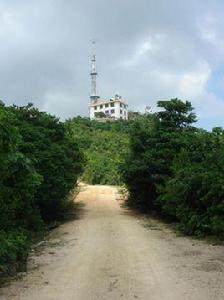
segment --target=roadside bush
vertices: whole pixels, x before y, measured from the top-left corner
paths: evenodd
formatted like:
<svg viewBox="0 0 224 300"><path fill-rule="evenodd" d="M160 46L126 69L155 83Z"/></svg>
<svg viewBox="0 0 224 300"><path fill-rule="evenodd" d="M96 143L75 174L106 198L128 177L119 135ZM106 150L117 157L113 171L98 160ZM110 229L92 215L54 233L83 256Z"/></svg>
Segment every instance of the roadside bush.
<svg viewBox="0 0 224 300"><path fill-rule="evenodd" d="M22 269L25 261L27 257L27 255L31 242L29 238L29 233L25 230L21 228L17 228L19 229L10 229L7 233L4 231L0 231L0 275L2 274L13 275L17 270Z"/></svg>
<svg viewBox="0 0 224 300"><path fill-rule="evenodd" d="M17 117L17 126L22 139L18 149L31 160L37 172L41 175L43 179L36 192L34 201L39 210L40 210L41 216L47 222L60 219L63 204L68 193L74 186L83 169L83 155L76 142L72 140L64 124L55 117L43 112L40 112L31 105L24 107L12 107L11 109Z"/></svg>
<svg viewBox="0 0 224 300"><path fill-rule="evenodd" d="M41 183L42 177L35 170L30 160L19 151L19 144L21 143L21 139L18 128L15 125L16 120L13 114L9 112L2 106L0 106L0 162L1 166L0 171L0 215L1 229L6 230L12 227L18 227L35 228L40 226L41 221L34 203L34 195L36 190Z"/></svg>
<svg viewBox="0 0 224 300"><path fill-rule="evenodd" d="M183 102L177 99L169 101L159 101L158 105L161 111L155 114L146 115L145 117L135 119L131 128L130 135L130 156L127 157L125 166L123 170L123 177L130 194L129 202L131 206L144 210L156 210L160 212L161 208L156 199L162 194L166 182L172 174L171 165L174 158L180 150L184 142L182 138L183 133L187 131L192 130L190 125L195 121L195 116L192 112L192 108L189 102Z"/></svg>
<svg viewBox="0 0 224 300"><path fill-rule="evenodd" d="M167 182L164 195L159 199L165 213L174 218L179 222L182 230L187 234L208 235L216 235L224 237L224 151L224 136L222 131L218 134L214 132L211 133L200 131L195 135L188 138L188 142L185 147L180 153L173 163L173 177Z"/></svg>
<svg viewBox="0 0 224 300"><path fill-rule="evenodd" d="M0 273L15 270L19 267L19 262L26 258L29 247L31 243L30 239L37 235L44 230L46 222L50 222L61 219L69 206L67 199L67 195L74 187L83 169L83 155L76 142L72 140L70 134L65 125L56 118L46 113L40 112L30 104L24 107L5 107L3 103L0 103L0 215Z"/></svg>
<svg viewBox="0 0 224 300"><path fill-rule="evenodd" d="M157 195L155 184L156 184L157 178L155 178L154 174L156 170L155 160L152 159L152 151L155 151L154 145L155 133L155 118L149 115L142 118L136 119L131 126L130 131L130 153L126 156L125 163L121 167L122 176L125 183L129 191L129 197L128 202L129 206L142 210L146 210L154 208L154 201Z"/></svg>
<svg viewBox="0 0 224 300"><path fill-rule="evenodd" d="M123 172L123 177L130 194L129 205L138 209L155 211L167 219L178 222L181 230L188 234L203 235L216 235L224 238L224 132L222 128L216 128L211 132L195 128L191 125L196 119L195 115L189 102L183 102L177 99L173 99L169 101L158 101L160 112L141 118L135 119L130 132L130 154L127 158Z"/></svg>

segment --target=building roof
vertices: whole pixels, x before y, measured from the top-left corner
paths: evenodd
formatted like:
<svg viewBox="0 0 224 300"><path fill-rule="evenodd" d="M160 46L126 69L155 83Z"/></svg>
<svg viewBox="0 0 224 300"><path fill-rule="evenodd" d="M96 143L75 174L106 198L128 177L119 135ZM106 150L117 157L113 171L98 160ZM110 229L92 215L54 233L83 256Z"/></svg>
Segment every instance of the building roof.
<svg viewBox="0 0 224 300"><path fill-rule="evenodd" d="M121 98L120 96L116 95L115 96L115 97L108 100L102 99L98 99L95 103L91 103L90 106L95 106L107 104L115 102L119 102L124 104L127 105L128 105L126 101Z"/></svg>

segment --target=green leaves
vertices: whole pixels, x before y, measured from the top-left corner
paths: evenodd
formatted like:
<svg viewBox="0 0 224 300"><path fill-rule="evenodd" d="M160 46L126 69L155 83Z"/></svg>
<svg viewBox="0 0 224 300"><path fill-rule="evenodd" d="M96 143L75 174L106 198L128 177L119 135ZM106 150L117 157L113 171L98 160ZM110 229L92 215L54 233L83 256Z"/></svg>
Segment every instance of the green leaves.
<svg viewBox="0 0 224 300"><path fill-rule="evenodd" d="M74 187L78 178L83 170L84 157L77 144L71 139L71 134L66 126L56 118L46 113L40 112L30 104L24 107L16 107L18 106L6 107L0 104L0 218L0 266L6 264L9 259L11 264L19 259L23 250L26 252L29 246L28 237L34 233L43 230L45 222L51 222L62 218L66 208L67 202L66 198L68 194Z"/></svg>
<svg viewBox="0 0 224 300"><path fill-rule="evenodd" d="M91 184L104 184L119 185L123 183L121 176L120 167L124 162L125 156L127 156L129 149L129 138L127 132L129 128L129 123L124 121L108 122L101 122L91 121L88 119L77 117L67 122L67 125L73 133L74 139L84 151L86 160L85 169L81 179Z"/></svg>
<svg viewBox="0 0 224 300"><path fill-rule="evenodd" d="M172 220L178 221L182 230L186 233L199 235L206 234L215 234L224 237L224 140L223 129L219 127L213 129L212 133L192 127L192 124L197 120L190 102L184 102L178 99L172 99L169 101L158 101L158 107L162 110L153 115L145 116L134 120L130 133L130 155L126 158L126 162L123 171L123 178L128 188L130 196L129 201L130 205L139 209L148 210L154 210L163 216Z"/></svg>
<svg viewBox="0 0 224 300"><path fill-rule="evenodd" d="M166 183L166 193L170 194L172 190L174 202L172 205L176 208L171 215L177 218L180 223L182 228L186 233L193 234L210 234L224 236L224 207L224 181L223 177L224 171L224 142L223 137L217 139L217 131L210 133L203 131L198 131L191 139L187 139L185 149L180 152L177 158L173 163L173 167L174 173L172 178ZM168 201L164 207L165 213L171 205Z"/></svg>
<svg viewBox="0 0 224 300"><path fill-rule="evenodd" d="M163 128L167 130L168 128L177 129L181 128L185 128L189 126L193 123L196 122L196 116L193 112L192 113L193 109L190 102L188 101L184 102L176 98L177 99L172 99L168 101L158 101L157 105L158 107L164 109L156 114Z"/></svg>

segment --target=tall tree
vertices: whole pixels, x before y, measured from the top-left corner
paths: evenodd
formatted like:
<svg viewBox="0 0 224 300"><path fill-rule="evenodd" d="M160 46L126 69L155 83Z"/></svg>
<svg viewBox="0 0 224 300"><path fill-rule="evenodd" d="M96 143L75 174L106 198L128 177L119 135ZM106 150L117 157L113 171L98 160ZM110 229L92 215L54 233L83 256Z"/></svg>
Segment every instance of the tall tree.
<svg viewBox="0 0 224 300"><path fill-rule="evenodd" d="M126 162L126 166L123 172L124 179L130 191L130 203L138 207L146 209L151 208L156 209L160 209L160 204L156 200L163 192L166 180L173 173L170 167L174 158L183 146L182 133L193 130L191 124L196 121L196 118L191 105L188 101L184 102L178 99L172 99L169 101L159 101L158 104L160 111L152 115L145 116L144 118L136 119L132 128L131 135L131 153Z"/></svg>

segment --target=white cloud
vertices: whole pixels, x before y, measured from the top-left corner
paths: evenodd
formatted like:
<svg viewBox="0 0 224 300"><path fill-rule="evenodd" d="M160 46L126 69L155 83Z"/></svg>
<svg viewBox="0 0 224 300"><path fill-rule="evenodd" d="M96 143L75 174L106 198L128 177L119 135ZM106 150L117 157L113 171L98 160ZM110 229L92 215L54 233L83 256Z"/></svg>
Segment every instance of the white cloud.
<svg viewBox="0 0 224 300"><path fill-rule="evenodd" d="M217 22L215 17L210 15L205 15L198 23L199 28L201 33L202 38L212 43L216 43L217 41L217 33L216 28Z"/></svg>
<svg viewBox="0 0 224 300"><path fill-rule="evenodd" d="M200 121L204 121L214 119L220 117L224 115L224 102L222 98L212 93L208 89L208 82L212 75L212 71L210 66L207 61L199 61L195 66L195 68L188 72L184 72L172 71L165 69L156 70L152 72L154 80L154 84L159 87L162 86L163 88L162 92L160 92L160 98L156 100L163 100L177 97L183 100L189 100L195 108ZM149 105L154 105L154 111L156 111L155 104L156 98L155 101L151 101ZM159 94L159 90L157 90L156 94Z"/></svg>
<svg viewBox="0 0 224 300"><path fill-rule="evenodd" d="M198 20L198 26L200 34L202 39L207 42L212 46L214 47L214 51L220 54L223 54L224 50L223 32L220 32L220 26L223 26L223 24L220 24L220 20L219 20L214 16L210 14L207 14Z"/></svg>
<svg viewBox="0 0 224 300"><path fill-rule="evenodd" d="M224 100L215 95L206 91L197 101L193 101L193 107L195 108L199 122L200 125L203 124L202 127L206 126L206 128L210 129L215 126L223 126L224 104Z"/></svg>
<svg viewBox="0 0 224 300"><path fill-rule="evenodd" d="M196 99L196 98L201 96L205 91L207 87L208 80L210 79L211 73L211 69L209 65L206 61L202 61L196 68L196 69L190 72L184 73L184 74L180 76L179 83L179 92L181 97L191 99Z"/></svg>
<svg viewBox="0 0 224 300"><path fill-rule="evenodd" d="M16 14L6 11L4 11L0 13L0 35L4 38L5 38L9 35L16 37L19 35L23 34L24 30L23 29L22 23L20 22L19 21Z"/></svg>
<svg viewBox="0 0 224 300"><path fill-rule="evenodd" d="M222 29L224 25L224 5L223 0L189 0L181 6L179 0L166 1L162 0L153 1L145 0L134 1L130 6L130 0L117 0L111 1L93 0L76 1L50 0L15 0L11 1L3 0L0 3L0 96L8 104L14 102L19 105L29 101L49 112L64 118L77 114L88 115L88 107L90 84L89 71L90 65L89 56L91 38L97 38L97 64L99 72L98 84L100 88L99 92L102 97L110 97L118 90L127 101L132 109L141 109L159 100L177 97L186 98L193 103L202 117L213 116L223 111L222 90L214 85L211 93L208 87L208 82L214 82L221 74L221 65L224 61L224 33ZM214 74L218 65L220 74Z"/></svg>
<svg viewBox="0 0 224 300"><path fill-rule="evenodd" d="M160 47L160 44L162 37L160 34L153 34L155 35L150 35L139 42L137 44L135 47L134 53L127 59L123 61L122 61L121 65L125 66L126 67L133 67L139 64L149 55L156 52Z"/></svg>
<svg viewBox="0 0 224 300"><path fill-rule="evenodd" d="M74 108L74 102L78 108L81 104L77 98L78 98L74 90L69 90L71 91L51 91L47 93L43 96L44 102L44 103L41 108L42 111L51 111L52 114L57 116L61 116L63 121L65 115L68 119L68 117L72 117L77 114L83 114L76 108ZM88 102L85 103L88 105Z"/></svg>

